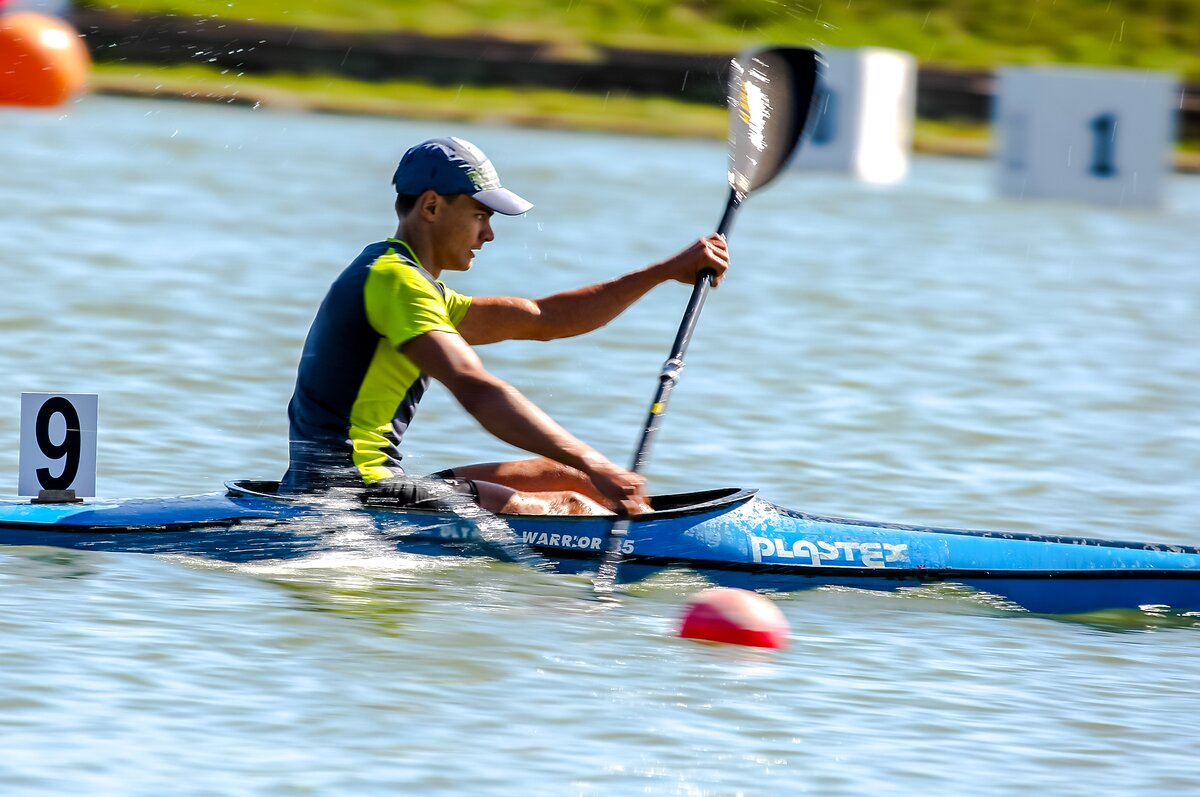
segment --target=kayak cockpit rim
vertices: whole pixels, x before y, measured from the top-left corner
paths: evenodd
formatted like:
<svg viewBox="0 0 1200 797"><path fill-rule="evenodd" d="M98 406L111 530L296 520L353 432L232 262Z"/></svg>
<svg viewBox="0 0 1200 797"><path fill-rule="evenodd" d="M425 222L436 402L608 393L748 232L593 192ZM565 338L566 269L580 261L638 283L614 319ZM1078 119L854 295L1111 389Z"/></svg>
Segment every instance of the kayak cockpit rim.
<svg viewBox="0 0 1200 797"><path fill-rule="evenodd" d="M750 501L757 493L757 489L721 488L711 490L651 496L650 500L652 511L639 516L635 520L665 518L700 513L729 508ZM303 495L279 495L278 490L279 482L275 480L232 480L224 483L229 498L251 497L284 502L309 501L313 496ZM447 510L414 508L403 508L406 513L437 515L445 514ZM594 520L595 516L554 516L557 521ZM394 508L378 507L382 510L398 511ZM500 517L510 517L501 513ZM368 504L367 509L373 508Z"/></svg>

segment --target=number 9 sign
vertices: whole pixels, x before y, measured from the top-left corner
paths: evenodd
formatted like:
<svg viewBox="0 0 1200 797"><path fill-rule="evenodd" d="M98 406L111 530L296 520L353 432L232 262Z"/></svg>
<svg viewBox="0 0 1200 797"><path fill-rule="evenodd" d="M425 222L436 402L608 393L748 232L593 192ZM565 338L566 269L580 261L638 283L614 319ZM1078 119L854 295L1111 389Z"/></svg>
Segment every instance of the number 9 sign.
<svg viewBox="0 0 1200 797"><path fill-rule="evenodd" d="M22 393L20 457L18 493L23 496L36 496L42 490L74 490L77 496L95 496L96 438L98 399L95 394Z"/></svg>

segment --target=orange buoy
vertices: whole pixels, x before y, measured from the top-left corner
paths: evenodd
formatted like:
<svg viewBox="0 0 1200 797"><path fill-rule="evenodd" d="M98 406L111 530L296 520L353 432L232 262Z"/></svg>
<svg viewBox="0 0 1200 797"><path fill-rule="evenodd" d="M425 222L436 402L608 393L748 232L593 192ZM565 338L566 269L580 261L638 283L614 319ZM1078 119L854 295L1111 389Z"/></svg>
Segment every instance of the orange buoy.
<svg viewBox="0 0 1200 797"><path fill-rule="evenodd" d="M679 633L681 637L748 646L772 648L785 648L788 643L788 625L782 613L773 602L755 593L746 590L730 588L713 588L699 593L690 603Z"/></svg>
<svg viewBox="0 0 1200 797"><path fill-rule="evenodd" d="M60 19L32 12L21 12L0 16L0 105L51 106L61 104L82 90L90 72L91 61L86 48L75 29Z"/></svg>

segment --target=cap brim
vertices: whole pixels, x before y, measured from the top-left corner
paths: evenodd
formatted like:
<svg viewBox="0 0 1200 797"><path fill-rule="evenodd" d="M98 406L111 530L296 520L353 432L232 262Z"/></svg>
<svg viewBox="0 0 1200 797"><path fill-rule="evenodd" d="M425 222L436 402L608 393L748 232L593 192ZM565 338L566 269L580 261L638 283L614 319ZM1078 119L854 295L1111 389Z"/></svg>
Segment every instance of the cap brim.
<svg viewBox="0 0 1200 797"><path fill-rule="evenodd" d="M524 214L533 207L531 203L507 189L499 188L476 192L472 197L494 211L506 215L514 216Z"/></svg>

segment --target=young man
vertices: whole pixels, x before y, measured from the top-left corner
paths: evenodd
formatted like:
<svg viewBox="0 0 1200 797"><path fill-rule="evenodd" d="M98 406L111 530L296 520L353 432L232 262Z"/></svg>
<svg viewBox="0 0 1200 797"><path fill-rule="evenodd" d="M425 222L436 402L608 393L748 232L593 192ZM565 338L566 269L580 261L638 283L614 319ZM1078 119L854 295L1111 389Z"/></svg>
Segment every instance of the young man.
<svg viewBox="0 0 1200 797"><path fill-rule="evenodd" d="M367 495L405 506L439 506L448 491L465 495L491 512L542 514L636 513L648 510L641 477L614 464L563 429L516 390L487 371L471 346L506 340L550 340L578 335L603 327L657 285L673 279L690 285L705 268L714 271L719 284L728 267L728 250L722 236L704 237L670 258L606 282L536 300L507 297L465 297L440 282L442 272L469 270L476 251L493 239L492 214L521 215L533 205L500 185L495 169L479 149L459 138L425 141L405 152L393 177L399 226L393 238L368 246L334 282L323 301L306 340L289 409L291 460L280 491L309 492L339 487L367 487ZM399 445L431 377L442 383L478 422L495 437L538 456L533 460L464 466L413 480L401 470Z"/></svg>

